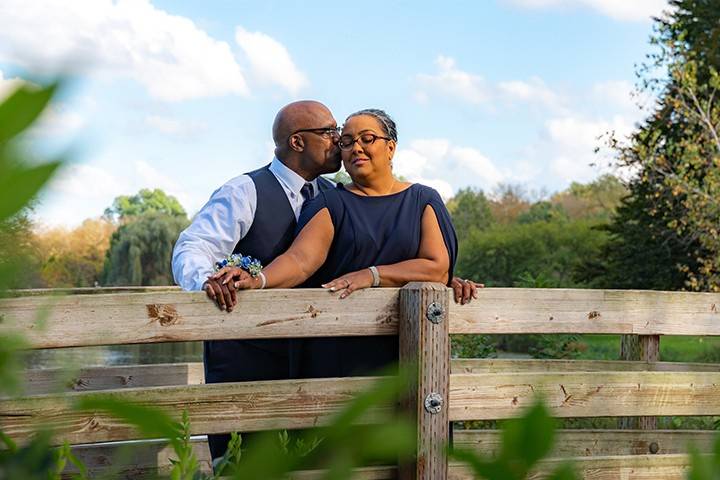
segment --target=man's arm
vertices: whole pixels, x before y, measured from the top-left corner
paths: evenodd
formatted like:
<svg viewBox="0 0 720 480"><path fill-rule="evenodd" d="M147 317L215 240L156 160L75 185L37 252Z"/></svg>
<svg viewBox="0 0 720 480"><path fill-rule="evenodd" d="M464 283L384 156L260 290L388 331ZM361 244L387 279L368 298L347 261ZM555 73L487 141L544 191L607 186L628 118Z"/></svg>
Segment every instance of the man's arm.
<svg viewBox="0 0 720 480"><path fill-rule="evenodd" d="M230 254L239 240L246 235L252 223L256 209L257 197L254 184L250 178L244 175L228 182L215 192L194 218L190 226L181 233L173 250L172 266L175 282L185 290L198 291L203 289L208 277L213 271L214 263ZM221 299L216 299L219 305ZM209 290L208 295L213 298Z"/></svg>

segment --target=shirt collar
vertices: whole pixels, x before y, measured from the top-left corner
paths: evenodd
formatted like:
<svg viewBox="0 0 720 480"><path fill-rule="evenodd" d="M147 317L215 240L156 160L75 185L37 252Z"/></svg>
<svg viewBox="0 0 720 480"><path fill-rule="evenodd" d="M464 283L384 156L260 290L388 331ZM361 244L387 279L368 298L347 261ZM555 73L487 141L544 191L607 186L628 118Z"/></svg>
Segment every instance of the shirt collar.
<svg viewBox="0 0 720 480"><path fill-rule="evenodd" d="M317 178L309 182L288 167L281 161L275 157L274 157L270 165L269 169L276 177L281 182L292 192L296 195L300 195L300 192L305 183L311 183L316 193L318 192L317 183Z"/></svg>

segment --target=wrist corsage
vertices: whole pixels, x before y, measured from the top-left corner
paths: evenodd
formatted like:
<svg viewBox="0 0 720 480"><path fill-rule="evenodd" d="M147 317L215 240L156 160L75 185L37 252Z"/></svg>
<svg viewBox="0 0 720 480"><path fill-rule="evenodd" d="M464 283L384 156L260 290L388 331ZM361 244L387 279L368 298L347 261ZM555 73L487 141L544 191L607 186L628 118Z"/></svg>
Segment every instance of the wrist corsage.
<svg viewBox="0 0 720 480"><path fill-rule="evenodd" d="M260 261L250 256L244 256L240 254L232 254L220 261L216 262L214 271L216 272L227 266L238 267L248 272L252 277L256 277L262 273L262 265Z"/></svg>

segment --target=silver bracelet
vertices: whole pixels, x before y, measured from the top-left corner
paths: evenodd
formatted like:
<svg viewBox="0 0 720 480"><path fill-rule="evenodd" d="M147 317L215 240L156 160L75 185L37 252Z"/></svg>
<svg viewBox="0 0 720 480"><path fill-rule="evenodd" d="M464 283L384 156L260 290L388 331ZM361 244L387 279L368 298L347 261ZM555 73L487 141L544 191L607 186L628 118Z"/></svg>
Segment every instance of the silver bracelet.
<svg viewBox="0 0 720 480"><path fill-rule="evenodd" d="M265 274L262 271L258 273L258 275L261 279L261 285L259 288L259 289L263 289L266 287L267 281Z"/></svg>
<svg viewBox="0 0 720 480"><path fill-rule="evenodd" d="M380 284L380 276L376 266L371 266L369 267L368 267L371 273L373 278L372 287L378 287Z"/></svg>

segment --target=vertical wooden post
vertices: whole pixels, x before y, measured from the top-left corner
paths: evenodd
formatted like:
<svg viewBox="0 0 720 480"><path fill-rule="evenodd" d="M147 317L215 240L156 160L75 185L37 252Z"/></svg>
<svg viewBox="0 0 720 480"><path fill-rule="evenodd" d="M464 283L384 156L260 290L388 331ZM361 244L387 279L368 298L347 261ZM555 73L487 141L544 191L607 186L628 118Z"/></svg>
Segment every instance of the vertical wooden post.
<svg viewBox="0 0 720 480"><path fill-rule="evenodd" d="M416 420L417 432L416 457L413 462L400 466L400 480L447 480L448 463L445 451L449 438L448 404L450 365L449 314L449 290L442 284L412 282L400 290L399 347L401 365L412 365L416 370L412 379L416 379L403 403L403 408Z"/></svg>
<svg viewBox="0 0 720 480"><path fill-rule="evenodd" d="M621 360L639 360L649 362L657 362L659 358L660 335L623 335L621 341ZM657 417L621 417L618 420L620 429L631 429L652 430L657 429Z"/></svg>

